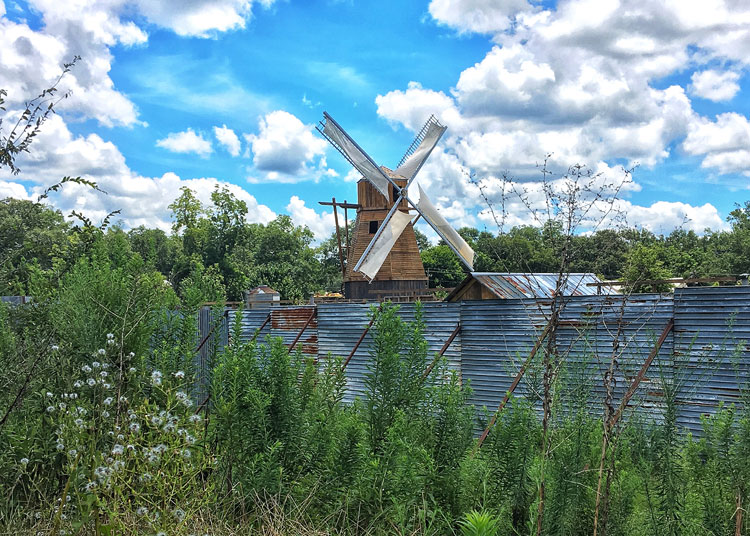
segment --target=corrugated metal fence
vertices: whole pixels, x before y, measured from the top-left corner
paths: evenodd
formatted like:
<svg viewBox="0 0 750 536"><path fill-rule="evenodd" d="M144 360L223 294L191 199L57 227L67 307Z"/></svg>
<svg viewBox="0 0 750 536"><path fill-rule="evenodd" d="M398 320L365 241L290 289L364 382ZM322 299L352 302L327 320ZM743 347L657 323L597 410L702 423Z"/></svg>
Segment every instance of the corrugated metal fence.
<svg viewBox="0 0 750 536"><path fill-rule="evenodd" d="M614 378L614 405L618 404L670 320L674 319L674 329L669 333L630 404L633 410L658 420L664 409L664 387L677 390L679 423L694 432L700 429L700 415L715 411L719 404L740 403L741 389L750 379L750 287L704 287L677 289L673 295L641 294L628 297L586 295L566 298L555 339L556 354L562 358L565 388L576 389L595 412L600 413L605 394L603 379L613 357L616 363ZM551 300L511 299L454 303L430 302L422 304L430 353L439 351L460 321L461 330L445 354L449 366L459 371L463 380L471 382L473 405L495 410L548 321ZM249 341L260 327L259 342L268 335L281 337L288 346L293 343L306 354L321 360L332 354L346 360L367 328L373 305L344 303L252 310L229 314L223 333L230 334L230 324L236 313L240 322L240 340ZM346 368L348 399L365 394L363 382L371 355L372 333L366 333ZM541 373L538 366L530 368L514 395L538 399ZM408 320L414 319L414 304L400 304L399 315Z"/></svg>

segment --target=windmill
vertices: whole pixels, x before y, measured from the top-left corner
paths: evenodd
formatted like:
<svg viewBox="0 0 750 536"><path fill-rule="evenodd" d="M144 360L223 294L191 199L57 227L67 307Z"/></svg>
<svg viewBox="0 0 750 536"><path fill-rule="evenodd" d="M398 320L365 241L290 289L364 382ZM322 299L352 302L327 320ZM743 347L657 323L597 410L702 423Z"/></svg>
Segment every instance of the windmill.
<svg viewBox="0 0 750 536"><path fill-rule="evenodd" d="M413 224L421 217L429 224L469 269L473 269L474 251L436 209L419 185L419 201L414 203L407 190L447 128L433 116L428 119L394 170L378 165L343 129L328 113L324 112L324 118L316 128L346 159L364 177L358 183L358 201L356 205L345 203L320 203L333 206L337 221L336 207L356 208L357 216L351 245L347 242L347 265L342 264L346 298L371 298L384 294L417 294L427 288L427 280L418 250ZM416 218L411 214L412 210L417 213Z"/></svg>

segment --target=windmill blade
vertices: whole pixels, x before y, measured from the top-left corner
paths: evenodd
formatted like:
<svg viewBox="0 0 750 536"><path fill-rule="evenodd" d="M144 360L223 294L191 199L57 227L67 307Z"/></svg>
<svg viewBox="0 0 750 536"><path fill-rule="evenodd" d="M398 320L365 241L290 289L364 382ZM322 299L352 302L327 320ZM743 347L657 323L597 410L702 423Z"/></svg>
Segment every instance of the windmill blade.
<svg viewBox="0 0 750 536"><path fill-rule="evenodd" d="M420 186L418 186L420 195L419 202L415 205L409 199L409 202L417 208L422 216L440 236L454 251L468 267L471 271L473 269L474 251L468 244L436 209Z"/></svg>
<svg viewBox="0 0 750 536"><path fill-rule="evenodd" d="M355 269L363 274L371 281L374 279L388 255L398 239L413 218L407 213L397 210L384 220L379 233L375 236L365 252L360 259Z"/></svg>
<svg viewBox="0 0 750 536"><path fill-rule="evenodd" d="M337 123L324 111L325 123L323 126L323 130L317 129L365 178L371 182L376 189L389 200L388 186L391 181L382 171L379 167Z"/></svg>
<svg viewBox="0 0 750 536"><path fill-rule="evenodd" d="M420 131L395 171L395 173L404 177L411 181L416 175L448 127L441 125L432 115Z"/></svg>

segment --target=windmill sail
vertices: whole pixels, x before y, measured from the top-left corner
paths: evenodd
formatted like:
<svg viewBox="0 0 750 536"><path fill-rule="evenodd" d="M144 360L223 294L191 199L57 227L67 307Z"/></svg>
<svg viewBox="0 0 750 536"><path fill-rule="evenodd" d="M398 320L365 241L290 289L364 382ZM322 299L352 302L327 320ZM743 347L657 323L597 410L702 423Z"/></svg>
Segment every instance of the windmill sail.
<svg viewBox="0 0 750 536"><path fill-rule="evenodd" d="M376 189L388 199L389 197L388 187L389 181L380 169L372 160L351 138L338 124L326 115L326 121L322 132L332 143L362 175L374 185Z"/></svg>
<svg viewBox="0 0 750 536"><path fill-rule="evenodd" d="M382 232L374 240L365 256L360 261L360 265L358 271L365 275L369 280L374 279L394 245L412 219L410 214L396 210L389 219L383 222L382 227Z"/></svg>
<svg viewBox="0 0 750 536"><path fill-rule="evenodd" d="M411 179L415 176L438 142L447 128L441 125L432 117L426 126L420 134L424 132L422 140L416 149L407 157L403 161L394 172L407 179Z"/></svg>
<svg viewBox="0 0 750 536"><path fill-rule="evenodd" d="M436 209L420 186L419 187L420 198L416 206L424 218L433 228L451 247L468 267L473 270L474 251L458 233Z"/></svg>

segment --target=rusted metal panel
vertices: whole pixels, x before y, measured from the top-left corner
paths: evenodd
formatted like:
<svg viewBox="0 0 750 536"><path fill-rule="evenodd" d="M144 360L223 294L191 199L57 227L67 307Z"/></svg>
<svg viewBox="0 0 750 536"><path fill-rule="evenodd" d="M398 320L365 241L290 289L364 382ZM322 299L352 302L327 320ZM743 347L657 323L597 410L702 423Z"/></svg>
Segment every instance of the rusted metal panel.
<svg viewBox="0 0 750 536"><path fill-rule="evenodd" d="M547 298L552 297L556 288L559 274L553 273L497 273L471 272L473 277L496 295L500 299ZM619 294L610 287L602 287L600 291L595 287L588 286L587 284L601 282L593 273L574 273L568 275L566 282L562 289L561 295L566 296L608 295Z"/></svg>
<svg viewBox="0 0 750 536"><path fill-rule="evenodd" d="M288 307L273 308L271 312L271 337L281 337L285 345L290 348L296 341L296 345L305 355L318 359L318 320L314 317L310 320L311 316L315 313L315 306L294 306ZM305 328L298 340L298 334Z"/></svg>

